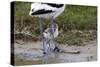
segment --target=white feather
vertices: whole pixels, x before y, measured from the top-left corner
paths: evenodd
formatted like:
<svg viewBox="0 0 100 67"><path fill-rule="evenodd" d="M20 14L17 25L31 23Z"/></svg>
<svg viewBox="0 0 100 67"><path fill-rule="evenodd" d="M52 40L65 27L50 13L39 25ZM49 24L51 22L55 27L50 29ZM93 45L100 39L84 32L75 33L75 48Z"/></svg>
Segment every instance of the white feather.
<svg viewBox="0 0 100 67"><path fill-rule="evenodd" d="M43 9L47 10L51 10L55 12L45 14L37 15L33 15L36 17L40 17L48 19L53 17L54 18L58 17L64 10L65 6L64 4L64 6L60 8L52 7L46 4L36 3L32 3L31 8L29 15L33 16L30 14L32 14L32 10L33 8L35 12L36 11Z"/></svg>

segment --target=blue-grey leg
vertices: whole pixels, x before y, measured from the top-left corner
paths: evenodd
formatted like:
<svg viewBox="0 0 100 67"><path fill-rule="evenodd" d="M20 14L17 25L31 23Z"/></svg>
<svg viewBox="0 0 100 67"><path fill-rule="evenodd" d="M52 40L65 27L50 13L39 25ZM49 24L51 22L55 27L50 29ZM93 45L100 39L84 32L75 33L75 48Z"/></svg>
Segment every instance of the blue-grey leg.
<svg viewBox="0 0 100 67"><path fill-rule="evenodd" d="M50 39L46 39L47 41L48 51L49 55L51 51L50 40Z"/></svg>
<svg viewBox="0 0 100 67"><path fill-rule="evenodd" d="M48 38L44 38L44 42L45 40L44 45L44 50L46 54L50 54L51 53L50 48L50 40Z"/></svg>
<svg viewBox="0 0 100 67"><path fill-rule="evenodd" d="M50 52L50 47L49 44L50 46L49 39L45 39L47 38L43 37L44 28L43 23L44 23L44 19L42 18L41 17L39 22L40 24L40 31L41 37L43 48L43 54L49 54Z"/></svg>
<svg viewBox="0 0 100 67"><path fill-rule="evenodd" d="M46 40L43 36L44 26L43 27L44 19L42 18L41 17L39 21L40 25L40 29L41 39L43 47L43 53L46 54L47 52Z"/></svg>
<svg viewBox="0 0 100 67"><path fill-rule="evenodd" d="M56 41L54 37L54 27L53 27L55 23L54 24L54 19L51 19L51 24L50 29L51 27L51 32L53 39L53 41L55 46L54 51L55 51L59 52L60 48L59 50L57 43L56 45Z"/></svg>

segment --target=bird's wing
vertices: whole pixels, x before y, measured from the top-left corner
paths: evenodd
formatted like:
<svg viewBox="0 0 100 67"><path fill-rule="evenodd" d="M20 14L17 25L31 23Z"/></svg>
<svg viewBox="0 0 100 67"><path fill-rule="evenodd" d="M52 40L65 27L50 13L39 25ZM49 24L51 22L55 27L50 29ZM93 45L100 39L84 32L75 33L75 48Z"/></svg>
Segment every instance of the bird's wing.
<svg viewBox="0 0 100 67"><path fill-rule="evenodd" d="M55 8L59 8L63 7L64 4L60 4L52 3L43 3L45 4Z"/></svg>
<svg viewBox="0 0 100 67"><path fill-rule="evenodd" d="M31 8L32 9L39 10L43 9L46 10L50 10L55 11L57 9L55 7L51 7L50 5L39 3L32 3Z"/></svg>
<svg viewBox="0 0 100 67"><path fill-rule="evenodd" d="M53 7L52 7L49 5L45 4L41 4L41 8L46 9L44 10L49 10L56 11L57 8Z"/></svg>
<svg viewBox="0 0 100 67"><path fill-rule="evenodd" d="M56 12L56 8L54 7L52 7L46 4L36 3L32 3L31 7L31 11L32 15L35 15L44 14Z"/></svg>
<svg viewBox="0 0 100 67"><path fill-rule="evenodd" d="M55 12L55 11L42 9L40 9L32 13L32 15L36 15L43 14L51 13Z"/></svg>

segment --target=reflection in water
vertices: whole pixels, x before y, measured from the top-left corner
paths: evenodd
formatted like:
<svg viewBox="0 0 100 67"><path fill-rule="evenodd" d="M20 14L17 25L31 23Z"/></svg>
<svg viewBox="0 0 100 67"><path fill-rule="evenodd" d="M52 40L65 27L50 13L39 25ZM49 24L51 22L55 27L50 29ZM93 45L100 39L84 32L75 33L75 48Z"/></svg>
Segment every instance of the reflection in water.
<svg viewBox="0 0 100 67"><path fill-rule="evenodd" d="M58 62L57 58L58 60L58 53L53 53L49 54L46 54L42 57L44 58L42 59L44 64L53 63L57 63Z"/></svg>

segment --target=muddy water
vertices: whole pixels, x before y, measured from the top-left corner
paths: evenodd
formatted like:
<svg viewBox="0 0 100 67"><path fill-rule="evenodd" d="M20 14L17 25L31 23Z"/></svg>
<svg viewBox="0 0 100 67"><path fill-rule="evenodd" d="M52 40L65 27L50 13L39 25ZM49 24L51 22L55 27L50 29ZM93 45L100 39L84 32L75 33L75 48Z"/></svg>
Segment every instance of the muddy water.
<svg viewBox="0 0 100 67"><path fill-rule="evenodd" d="M58 63L73 62L78 62L89 61L93 61L97 60L97 46L96 41L92 41L88 43L87 42L85 46L74 46L60 45L60 48L65 50L66 51L74 51L79 50L80 52L80 54L76 54L62 53L56 53L52 52L51 54L45 55L42 54L42 47L41 42L27 42L21 43L21 41L18 42L20 43L14 43L14 48L15 48L14 52L15 56L15 65L23 65L38 64L45 64Z"/></svg>

